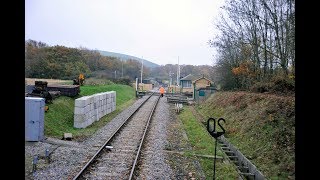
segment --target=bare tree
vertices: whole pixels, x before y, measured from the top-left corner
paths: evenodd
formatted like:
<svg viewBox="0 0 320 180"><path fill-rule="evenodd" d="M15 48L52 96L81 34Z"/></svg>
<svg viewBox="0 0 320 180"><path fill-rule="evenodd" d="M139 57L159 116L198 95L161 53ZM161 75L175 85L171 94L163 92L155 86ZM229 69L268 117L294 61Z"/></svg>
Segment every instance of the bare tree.
<svg viewBox="0 0 320 180"><path fill-rule="evenodd" d="M218 64L228 64L230 67L229 71L233 71L236 81L235 88L247 88L254 83L268 80L272 77L280 74L286 77L290 74L294 76L295 66L295 26L294 1L290 0L273 0L269 1L263 0L227 0L222 8L223 12L215 25L220 32L214 39L209 41L210 46L217 48L220 54ZM225 68L223 70L229 70Z"/></svg>

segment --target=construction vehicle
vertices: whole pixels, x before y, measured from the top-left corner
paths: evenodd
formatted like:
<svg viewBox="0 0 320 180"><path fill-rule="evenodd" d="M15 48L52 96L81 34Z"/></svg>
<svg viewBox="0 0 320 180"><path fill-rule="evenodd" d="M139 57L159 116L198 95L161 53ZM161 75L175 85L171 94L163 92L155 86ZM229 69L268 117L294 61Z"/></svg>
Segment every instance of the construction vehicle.
<svg viewBox="0 0 320 180"><path fill-rule="evenodd" d="M83 74L79 74L78 78L73 79L73 85L79 85L83 86L85 78Z"/></svg>

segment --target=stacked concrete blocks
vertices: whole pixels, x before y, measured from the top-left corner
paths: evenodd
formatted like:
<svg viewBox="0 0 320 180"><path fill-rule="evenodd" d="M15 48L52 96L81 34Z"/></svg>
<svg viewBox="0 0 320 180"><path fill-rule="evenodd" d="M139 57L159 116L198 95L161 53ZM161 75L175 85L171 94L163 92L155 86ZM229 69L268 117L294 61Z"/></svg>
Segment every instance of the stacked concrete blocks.
<svg viewBox="0 0 320 180"><path fill-rule="evenodd" d="M116 109L116 92L114 91L110 91L108 92L104 92L95 94L90 96L86 96L79 98L75 100L74 117L74 127L77 128L84 128L90 125L96 121L98 121L104 116L112 112Z"/></svg>

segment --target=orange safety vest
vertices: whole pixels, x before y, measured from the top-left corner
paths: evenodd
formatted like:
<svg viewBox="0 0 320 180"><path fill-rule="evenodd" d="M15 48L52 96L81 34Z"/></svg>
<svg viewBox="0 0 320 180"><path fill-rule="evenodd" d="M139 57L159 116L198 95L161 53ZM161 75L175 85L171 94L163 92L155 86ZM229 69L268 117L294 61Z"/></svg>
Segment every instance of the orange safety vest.
<svg viewBox="0 0 320 180"><path fill-rule="evenodd" d="M160 89L160 93L163 94L164 94L165 89L162 87Z"/></svg>

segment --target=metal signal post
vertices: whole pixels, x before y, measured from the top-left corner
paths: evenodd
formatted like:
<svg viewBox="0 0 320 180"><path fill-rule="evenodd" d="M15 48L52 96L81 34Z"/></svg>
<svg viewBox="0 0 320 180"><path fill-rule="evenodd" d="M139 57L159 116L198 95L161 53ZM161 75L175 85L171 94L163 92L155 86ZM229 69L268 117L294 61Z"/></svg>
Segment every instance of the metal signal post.
<svg viewBox="0 0 320 180"><path fill-rule="evenodd" d="M213 118L209 118L207 121L207 130L210 134L211 136L215 138L215 146L214 163L214 167L213 180L215 180L215 173L216 157L217 142L217 138L224 134L225 133L225 129L221 126L220 121L223 121L225 124L225 119L221 118L219 118L217 122L219 126L222 130L223 131L219 132L216 129L216 120Z"/></svg>

